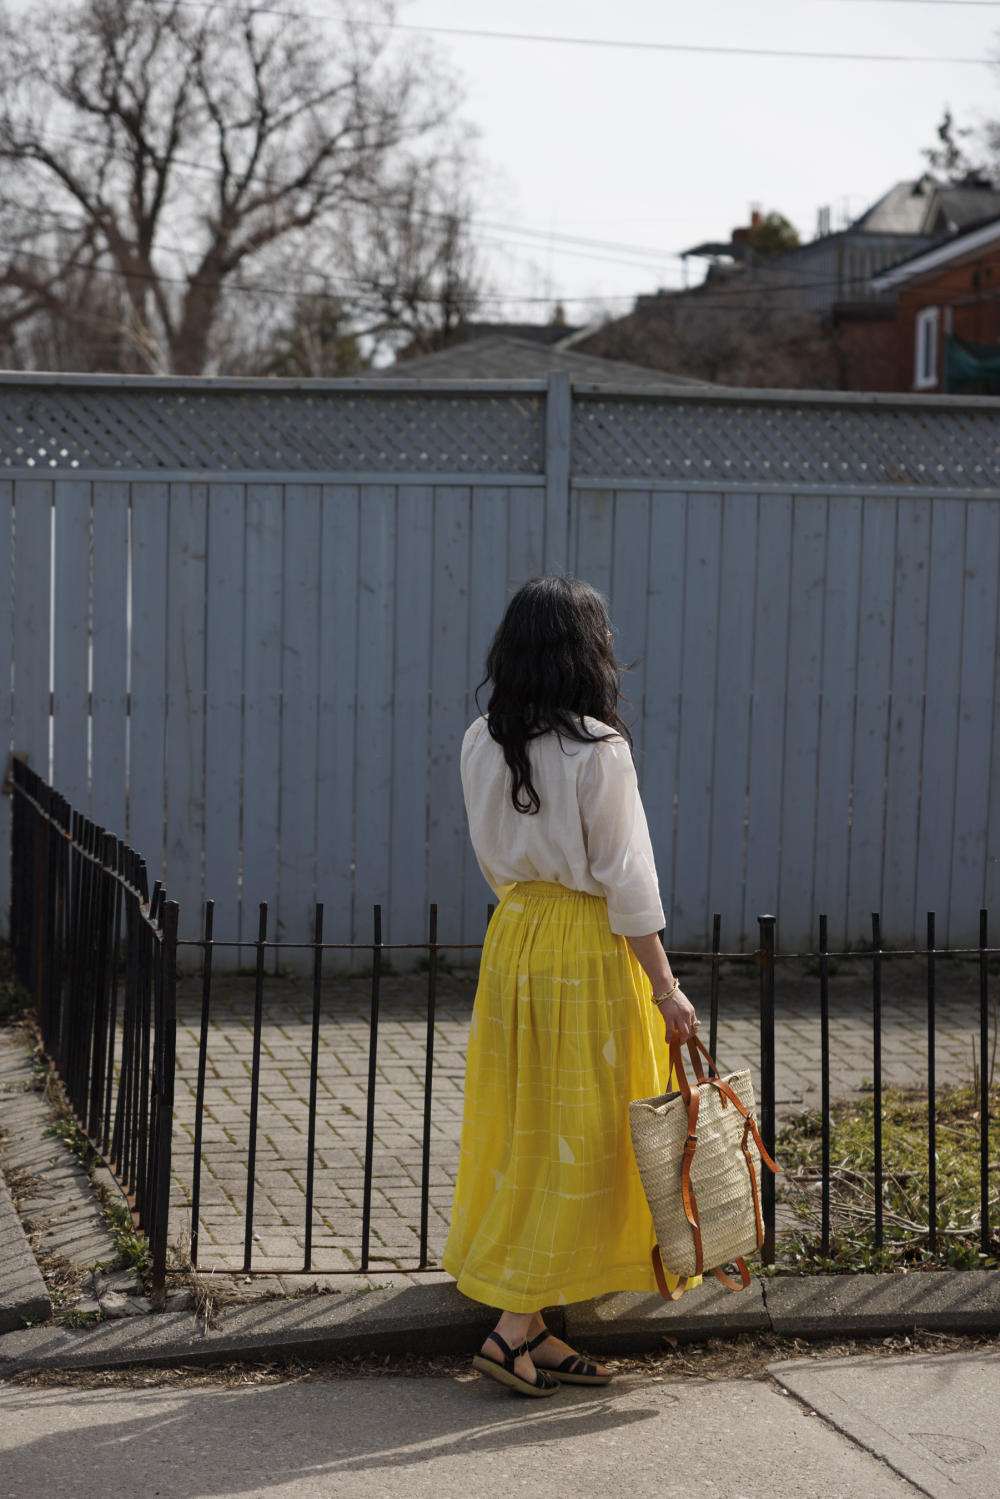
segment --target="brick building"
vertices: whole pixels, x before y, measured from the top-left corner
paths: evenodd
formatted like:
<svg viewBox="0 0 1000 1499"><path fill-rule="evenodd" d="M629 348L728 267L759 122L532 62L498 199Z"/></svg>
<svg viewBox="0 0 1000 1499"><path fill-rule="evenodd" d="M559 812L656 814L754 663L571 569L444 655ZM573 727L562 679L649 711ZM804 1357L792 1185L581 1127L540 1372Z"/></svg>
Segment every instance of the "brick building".
<svg viewBox="0 0 1000 1499"><path fill-rule="evenodd" d="M1000 394L1000 216L915 255L875 278L873 286L876 291L896 294L893 390L909 391L984 393Z"/></svg>

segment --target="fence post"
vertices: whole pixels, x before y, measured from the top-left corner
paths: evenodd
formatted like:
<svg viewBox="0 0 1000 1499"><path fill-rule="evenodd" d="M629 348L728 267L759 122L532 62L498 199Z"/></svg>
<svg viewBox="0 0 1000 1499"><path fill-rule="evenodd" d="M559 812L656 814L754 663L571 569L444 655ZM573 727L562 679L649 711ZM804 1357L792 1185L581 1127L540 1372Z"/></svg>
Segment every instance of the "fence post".
<svg viewBox="0 0 1000 1499"><path fill-rule="evenodd" d="M883 1219L883 1108L882 1085L882 954L880 913L872 912L872 984L873 1006L873 1160L874 1182L874 1236L876 1249L881 1250L884 1242Z"/></svg>
<svg viewBox="0 0 1000 1499"><path fill-rule="evenodd" d="M775 988L775 940L776 918L770 914L758 917L759 933L761 1088L760 1116L762 1140L773 1160L775 1153L776 1112L775 1107L775 1059L774 1048L775 1026L774 1004ZM761 1177L764 1235L760 1259L765 1266L775 1262L775 1198L774 1177L770 1171L762 1170Z"/></svg>
<svg viewBox="0 0 1000 1499"><path fill-rule="evenodd" d="M821 1070L821 1252L825 1258L829 1253L831 1221L830 1178L830 1062L828 920L827 914L821 914L819 918L820 975Z"/></svg>
<svg viewBox="0 0 1000 1499"><path fill-rule="evenodd" d="M988 1256L991 1242L989 1211L989 1125L990 1121L989 1098L991 1080L988 1063L989 1006L988 963L988 911L981 908L979 918L979 1069L980 1151L980 1229L981 1251L984 1256Z"/></svg>
<svg viewBox="0 0 1000 1499"><path fill-rule="evenodd" d="M547 573L565 573L568 564L569 504L572 416L572 393L569 376L561 371L548 375L545 409L545 516L543 540L543 570Z"/></svg>
<svg viewBox="0 0 1000 1499"><path fill-rule="evenodd" d="M375 1115L375 1099L380 998L380 982L382 955L382 904L373 906L373 935L370 1000L368 1079L366 1110L365 1156L362 1215L361 1271L367 1271L369 1262Z"/></svg>
<svg viewBox="0 0 1000 1499"><path fill-rule="evenodd" d="M36 1017L47 1048L52 1044L48 1024L50 1017L46 1003L47 976L52 950L52 934L48 927L49 908L48 891L48 859L50 839L50 824L41 817L37 817L34 838L36 862L35 875L35 904L33 983Z"/></svg>
<svg viewBox="0 0 1000 1499"><path fill-rule="evenodd" d="M161 942L162 992L160 1015L160 1030L156 1045L156 1064L154 1072L156 1157L152 1164L154 1177L153 1200L155 1205L151 1230L152 1280L151 1288L154 1295L162 1295L165 1289L166 1255L168 1237L175 1054L176 1050L176 999L178 902L168 901L164 905Z"/></svg>

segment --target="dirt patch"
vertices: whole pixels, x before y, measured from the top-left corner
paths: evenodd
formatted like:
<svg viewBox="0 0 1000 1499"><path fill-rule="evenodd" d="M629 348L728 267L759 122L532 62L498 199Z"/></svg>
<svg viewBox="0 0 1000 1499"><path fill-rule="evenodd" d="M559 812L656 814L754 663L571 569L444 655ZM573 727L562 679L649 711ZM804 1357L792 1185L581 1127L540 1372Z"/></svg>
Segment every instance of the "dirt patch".
<svg viewBox="0 0 1000 1499"><path fill-rule="evenodd" d="M780 1360L845 1358L851 1356L898 1357L902 1355L987 1350L1000 1351L1000 1338L990 1336L968 1337L917 1331L913 1336L868 1340L831 1339L813 1343L766 1334L727 1340L710 1339L704 1344L686 1344L637 1358L606 1359L617 1374L640 1374L660 1383L693 1380L767 1379L767 1365ZM115 1388L228 1387L391 1377L463 1379L472 1377L470 1356L367 1355L308 1363L294 1359L254 1365L228 1363L212 1367L181 1365L167 1369L132 1368L98 1371L28 1371L6 1381L13 1385L88 1389Z"/></svg>

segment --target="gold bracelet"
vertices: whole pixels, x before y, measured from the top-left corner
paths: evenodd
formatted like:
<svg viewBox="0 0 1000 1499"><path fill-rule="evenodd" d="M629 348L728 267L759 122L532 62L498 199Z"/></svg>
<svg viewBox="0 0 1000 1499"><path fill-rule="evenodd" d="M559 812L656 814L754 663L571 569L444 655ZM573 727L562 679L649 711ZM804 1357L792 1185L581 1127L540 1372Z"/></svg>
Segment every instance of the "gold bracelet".
<svg viewBox="0 0 1000 1499"><path fill-rule="evenodd" d="M655 1005L672 998L680 987L680 983L679 979L675 977L672 985L665 993L653 996L652 1001Z"/></svg>

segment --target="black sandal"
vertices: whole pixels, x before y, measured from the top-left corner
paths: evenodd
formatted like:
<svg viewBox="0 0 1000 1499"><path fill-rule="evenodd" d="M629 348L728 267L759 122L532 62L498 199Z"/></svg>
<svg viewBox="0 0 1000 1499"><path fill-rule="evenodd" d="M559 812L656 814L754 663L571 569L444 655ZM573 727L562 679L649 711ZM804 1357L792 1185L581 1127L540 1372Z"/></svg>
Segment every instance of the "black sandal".
<svg viewBox="0 0 1000 1499"><path fill-rule="evenodd" d="M473 1358L473 1366L477 1371L526 1396L541 1397L554 1395L559 1390L559 1382L543 1370L537 1370L535 1382L520 1377L514 1370L515 1360L529 1352L531 1346L526 1341L513 1350L498 1333L494 1331L488 1335L487 1341L491 1340L497 1344L503 1355L503 1363L498 1362L480 1353Z"/></svg>
<svg viewBox="0 0 1000 1499"><path fill-rule="evenodd" d="M595 1364L576 1354L571 1354L558 1366L550 1370L540 1371L552 1374L556 1381L601 1386L609 1384L613 1378L613 1374L599 1374ZM546 1329L526 1344L529 1353L553 1335Z"/></svg>

